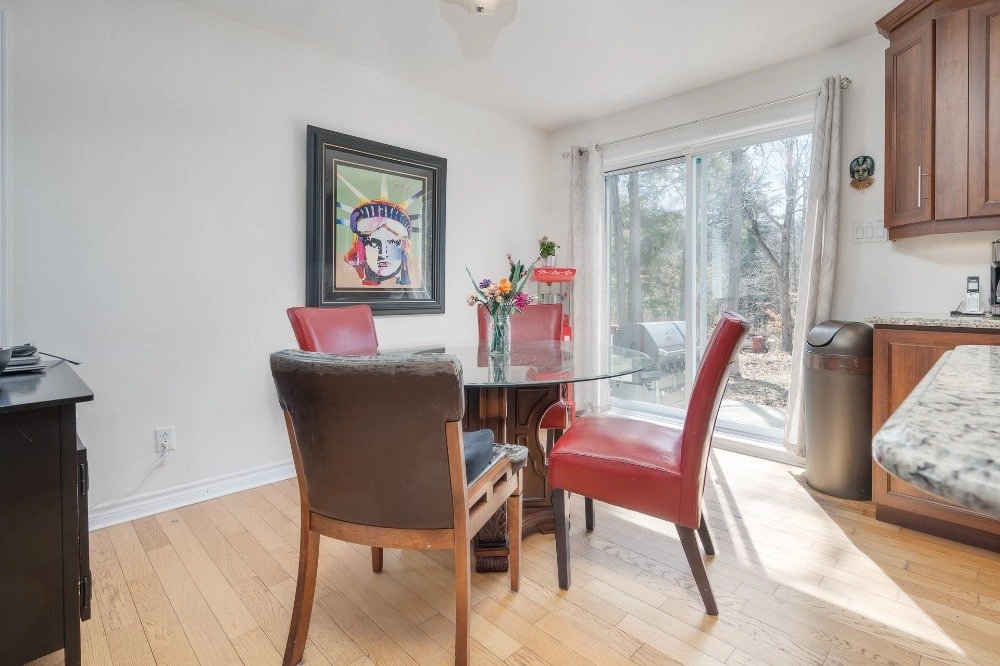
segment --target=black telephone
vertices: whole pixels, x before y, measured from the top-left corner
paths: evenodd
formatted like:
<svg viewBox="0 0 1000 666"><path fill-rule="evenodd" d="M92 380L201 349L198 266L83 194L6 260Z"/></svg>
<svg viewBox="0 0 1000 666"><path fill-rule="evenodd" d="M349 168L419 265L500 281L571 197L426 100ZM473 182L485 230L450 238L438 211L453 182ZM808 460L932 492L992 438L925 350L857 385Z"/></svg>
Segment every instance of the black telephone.
<svg viewBox="0 0 1000 666"><path fill-rule="evenodd" d="M64 357L49 353L38 351L37 347L29 343L25 343L23 344L14 346L12 349L12 358L23 357L28 357L37 353L49 357L58 359L69 363L73 365L81 365L82 362L75 361Z"/></svg>

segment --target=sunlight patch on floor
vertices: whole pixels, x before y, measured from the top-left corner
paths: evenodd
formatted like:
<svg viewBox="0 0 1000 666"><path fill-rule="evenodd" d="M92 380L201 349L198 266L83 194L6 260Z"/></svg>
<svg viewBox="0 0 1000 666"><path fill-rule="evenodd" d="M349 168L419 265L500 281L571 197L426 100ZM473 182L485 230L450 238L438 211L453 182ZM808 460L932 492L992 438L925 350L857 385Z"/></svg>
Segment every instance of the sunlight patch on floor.
<svg viewBox="0 0 1000 666"><path fill-rule="evenodd" d="M890 611L858 602L838 593L818 586L806 584L794 579L779 581L784 587L809 596L829 606L829 609L843 616L835 619L850 625L855 625L850 616L857 616L863 619L868 627L873 623L883 625L893 630L913 637L916 642L927 642L949 652L941 657L965 657L965 652L928 616L924 615L924 621L915 626L912 620L899 616Z"/></svg>

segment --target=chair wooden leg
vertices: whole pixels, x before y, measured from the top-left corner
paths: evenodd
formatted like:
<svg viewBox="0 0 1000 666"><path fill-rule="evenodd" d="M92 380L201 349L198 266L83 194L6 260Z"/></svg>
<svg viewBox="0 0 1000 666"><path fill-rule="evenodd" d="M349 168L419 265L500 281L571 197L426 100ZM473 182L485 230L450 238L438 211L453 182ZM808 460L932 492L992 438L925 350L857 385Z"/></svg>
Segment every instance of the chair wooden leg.
<svg viewBox="0 0 1000 666"><path fill-rule="evenodd" d="M569 525L569 519L566 508L566 492L561 489L552 489L552 499L554 507L554 517L556 541L558 577L560 589L568 590L570 585L570 549L568 537Z"/></svg>
<svg viewBox="0 0 1000 666"><path fill-rule="evenodd" d="M374 573L380 573L383 569L383 549L380 547L373 547L371 549L372 569Z"/></svg>
<svg viewBox="0 0 1000 666"><path fill-rule="evenodd" d="M552 448L557 440L560 432L549 428L546 432L546 456L550 453Z"/></svg>
<svg viewBox="0 0 1000 666"><path fill-rule="evenodd" d="M283 660L283 666L293 666L302 662L304 650L309 628L316 584L320 535L310 530L306 524L301 531L298 573L295 596L286 648Z"/></svg>
<svg viewBox="0 0 1000 666"><path fill-rule="evenodd" d="M700 524L698 528L698 532L705 554L711 556L715 556L715 551L707 523L703 511L700 518Z"/></svg>
<svg viewBox="0 0 1000 666"><path fill-rule="evenodd" d="M510 577L510 589L515 592L519 590L520 578L520 559L522 524L522 497L520 493L511 496L506 500L507 534L509 553L508 558Z"/></svg>
<svg viewBox="0 0 1000 666"><path fill-rule="evenodd" d="M585 511L585 526L587 531L593 531L595 522L594 505L593 499L588 497L584 497Z"/></svg>
<svg viewBox="0 0 1000 666"><path fill-rule="evenodd" d="M470 542L461 542L456 544L455 551L456 607L455 665L466 666L470 660L470 643L469 628L471 585L471 569L472 563Z"/></svg>
<svg viewBox="0 0 1000 666"><path fill-rule="evenodd" d="M718 609L710 585L698 545L694 529L675 525L688 562L702 597L708 615L718 615Z"/></svg>

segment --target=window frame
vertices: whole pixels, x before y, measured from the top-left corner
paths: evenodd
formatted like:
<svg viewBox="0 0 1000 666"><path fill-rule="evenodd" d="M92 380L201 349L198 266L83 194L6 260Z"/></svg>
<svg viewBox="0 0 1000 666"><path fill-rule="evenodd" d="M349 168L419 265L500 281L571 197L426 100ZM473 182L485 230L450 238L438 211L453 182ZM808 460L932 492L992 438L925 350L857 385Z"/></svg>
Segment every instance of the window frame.
<svg viewBox="0 0 1000 666"><path fill-rule="evenodd" d="M10 344L12 333L11 311L13 294L12 283L13 270L12 261L12 253L9 174L10 154L9 107L8 103L10 79L9 74L9 10L5 7L0 7L0 344Z"/></svg>
<svg viewBox="0 0 1000 666"><path fill-rule="evenodd" d="M659 132L605 146L603 151L605 184L609 176L630 173L681 160L686 164L687 202L695 202L705 188L699 187L697 160L714 153L811 133L814 125L814 95L804 95L759 107L739 111L685 124ZM687 205L685 217L685 254L695 260L685 262L684 289L685 302L698 304L703 296L698 277L707 260L707 229L698 229L698 205ZM685 337L690 341L685 350L685 383L689 391L693 386L707 329L706 308L696 307L695 316L685 316ZM686 409L637 402L620 398L611 398L611 405L617 411L645 414L671 422L682 423ZM764 443L775 444L783 440L783 432L777 429L721 421L716 428L719 432ZM611 253L606 258L611 275Z"/></svg>

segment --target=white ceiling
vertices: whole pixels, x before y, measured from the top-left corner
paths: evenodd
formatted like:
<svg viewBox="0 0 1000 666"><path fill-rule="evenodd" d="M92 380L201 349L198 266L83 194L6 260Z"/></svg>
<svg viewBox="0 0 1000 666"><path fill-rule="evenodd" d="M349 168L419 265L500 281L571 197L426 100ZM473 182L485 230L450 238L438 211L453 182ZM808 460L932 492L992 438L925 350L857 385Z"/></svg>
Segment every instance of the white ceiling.
<svg viewBox="0 0 1000 666"><path fill-rule="evenodd" d="M182 0L187 3L404 80L548 130L591 119L725 79L874 33L874 21L889 11L900 0L520 0L515 7L499 7L493 16L473 16L460 6L439 0Z"/></svg>

